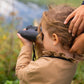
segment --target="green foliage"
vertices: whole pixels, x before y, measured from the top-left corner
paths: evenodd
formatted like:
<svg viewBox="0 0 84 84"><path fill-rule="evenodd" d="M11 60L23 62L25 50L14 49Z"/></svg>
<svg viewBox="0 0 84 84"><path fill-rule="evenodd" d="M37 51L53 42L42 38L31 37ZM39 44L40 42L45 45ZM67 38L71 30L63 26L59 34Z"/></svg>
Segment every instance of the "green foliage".
<svg viewBox="0 0 84 84"><path fill-rule="evenodd" d="M12 81L8 81L8 80L3 84L19 84L19 81L18 80Z"/></svg>
<svg viewBox="0 0 84 84"><path fill-rule="evenodd" d="M72 84L84 84L84 69L83 64L84 66L84 60L82 63L81 61L78 65L78 67L75 75L73 81L74 79L74 83Z"/></svg>
<svg viewBox="0 0 84 84"><path fill-rule="evenodd" d="M17 32L15 28L14 22L10 21L12 22L8 25L6 23L5 27L2 26L2 22L0 25L0 45L1 43L0 48L0 84L4 84L6 80L11 80L13 80L9 82L10 81L6 81L8 82L6 84L11 84L12 82L13 81L17 79L15 75L15 70L16 60L20 50L21 45L23 45L21 43L17 37ZM1 22L1 18L0 20Z"/></svg>
<svg viewBox="0 0 84 84"><path fill-rule="evenodd" d="M25 3L26 5L28 1L29 2L32 2L38 4L40 6L42 6L52 4L58 5L61 4L68 4L75 7L80 6L83 0L18 0Z"/></svg>

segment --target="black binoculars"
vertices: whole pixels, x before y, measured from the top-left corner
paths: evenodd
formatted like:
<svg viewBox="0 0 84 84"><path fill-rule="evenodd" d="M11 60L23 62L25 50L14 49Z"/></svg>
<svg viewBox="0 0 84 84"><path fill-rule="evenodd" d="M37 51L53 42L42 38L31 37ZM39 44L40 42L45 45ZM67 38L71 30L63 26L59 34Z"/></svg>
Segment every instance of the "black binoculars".
<svg viewBox="0 0 84 84"><path fill-rule="evenodd" d="M23 30L18 31L19 34L23 37L31 41L35 42L36 40L37 35L39 34L37 30L39 28L36 26L28 25L30 26L27 26L25 31ZM41 31L42 31L42 30L41 29Z"/></svg>

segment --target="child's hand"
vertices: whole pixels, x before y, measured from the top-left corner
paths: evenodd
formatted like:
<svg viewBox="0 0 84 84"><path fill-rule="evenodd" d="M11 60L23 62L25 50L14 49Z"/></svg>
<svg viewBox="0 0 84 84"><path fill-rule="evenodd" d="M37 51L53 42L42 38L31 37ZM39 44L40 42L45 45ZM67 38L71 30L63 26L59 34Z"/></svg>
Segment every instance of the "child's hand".
<svg viewBox="0 0 84 84"><path fill-rule="evenodd" d="M24 46L27 46L32 47L32 42L24 38L18 33L17 34L18 38L20 39ZM26 30L25 28L24 31Z"/></svg>
<svg viewBox="0 0 84 84"><path fill-rule="evenodd" d="M71 49L70 48L70 52L75 52L79 54L84 54L84 33L80 35L76 38L74 43Z"/></svg>

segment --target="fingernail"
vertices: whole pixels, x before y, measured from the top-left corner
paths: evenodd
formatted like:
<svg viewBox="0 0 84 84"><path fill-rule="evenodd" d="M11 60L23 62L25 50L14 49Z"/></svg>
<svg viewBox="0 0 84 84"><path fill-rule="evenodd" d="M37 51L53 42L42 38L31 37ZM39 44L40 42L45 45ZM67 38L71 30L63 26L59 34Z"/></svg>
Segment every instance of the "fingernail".
<svg viewBox="0 0 84 84"><path fill-rule="evenodd" d="M67 32L71 33L71 30L70 30Z"/></svg>
<svg viewBox="0 0 84 84"><path fill-rule="evenodd" d="M72 36L75 36L73 33Z"/></svg>
<svg viewBox="0 0 84 84"><path fill-rule="evenodd" d="M68 22L64 21L64 25L65 24Z"/></svg>

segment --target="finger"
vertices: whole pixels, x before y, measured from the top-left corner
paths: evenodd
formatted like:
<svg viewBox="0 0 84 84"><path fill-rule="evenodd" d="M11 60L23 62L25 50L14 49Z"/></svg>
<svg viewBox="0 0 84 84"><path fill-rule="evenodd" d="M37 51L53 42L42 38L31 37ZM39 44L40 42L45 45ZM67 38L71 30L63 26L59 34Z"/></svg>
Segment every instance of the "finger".
<svg viewBox="0 0 84 84"><path fill-rule="evenodd" d="M22 30L26 30L26 28L25 28Z"/></svg>
<svg viewBox="0 0 84 84"><path fill-rule="evenodd" d="M75 24L74 25L72 32L72 35L75 36L79 27L81 23L82 19L83 18L79 17L78 18Z"/></svg>
<svg viewBox="0 0 84 84"><path fill-rule="evenodd" d="M18 32L17 34L18 38L22 40L23 38Z"/></svg>
<svg viewBox="0 0 84 84"><path fill-rule="evenodd" d="M79 27L77 34L77 35L81 34L84 30L84 22L83 20Z"/></svg>
<svg viewBox="0 0 84 84"><path fill-rule="evenodd" d="M65 19L64 24L67 24L71 18L73 18L75 15L75 11L73 12Z"/></svg>
<svg viewBox="0 0 84 84"><path fill-rule="evenodd" d="M19 33L18 32L17 35L20 39L21 37Z"/></svg>
<svg viewBox="0 0 84 84"><path fill-rule="evenodd" d="M17 35L23 44L24 44L24 40L25 40L18 32Z"/></svg>
<svg viewBox="0 0 84 84"><path fill-rule="evenodd" d="M76 15L71 22L68 30L70 34L72 32L74 25L78 18L78 15Z"/></svg>

